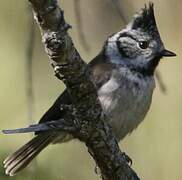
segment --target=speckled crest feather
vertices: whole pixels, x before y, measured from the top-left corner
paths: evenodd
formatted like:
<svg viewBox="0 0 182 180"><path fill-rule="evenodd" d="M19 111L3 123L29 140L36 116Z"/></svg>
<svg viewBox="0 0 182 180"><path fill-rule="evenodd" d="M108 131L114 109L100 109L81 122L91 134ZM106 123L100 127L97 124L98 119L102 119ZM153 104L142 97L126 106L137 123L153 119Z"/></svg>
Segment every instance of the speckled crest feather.
<svg viewBox="0 0 182 180"><path fill-rule="evenodd" d="M154 37L160 37L157 26L154 13L154 4L151 2L149 2L148 8L146 4L145 6L139 13L135 15L133 20L131 24L130 25L131 29L136 29L136 30L140 28L141 29L145 32L153 36Z"/></svg>

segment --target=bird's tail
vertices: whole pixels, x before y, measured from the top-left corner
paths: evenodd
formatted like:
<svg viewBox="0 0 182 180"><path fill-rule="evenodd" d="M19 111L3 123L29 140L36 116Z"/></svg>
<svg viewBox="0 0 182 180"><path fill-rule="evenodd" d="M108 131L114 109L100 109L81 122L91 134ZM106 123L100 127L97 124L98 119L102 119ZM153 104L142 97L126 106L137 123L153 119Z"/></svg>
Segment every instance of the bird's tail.
<svg viewBox="0 0 182 180"><path fill-rule="evenodd" d="M52 142L53 142L56 137L56 134L42 133L36 136L31 140L12 154L5 159L3 163L4 163L4 167L6 170L6 174L12 176L26 167L41 151Z"/></svg>

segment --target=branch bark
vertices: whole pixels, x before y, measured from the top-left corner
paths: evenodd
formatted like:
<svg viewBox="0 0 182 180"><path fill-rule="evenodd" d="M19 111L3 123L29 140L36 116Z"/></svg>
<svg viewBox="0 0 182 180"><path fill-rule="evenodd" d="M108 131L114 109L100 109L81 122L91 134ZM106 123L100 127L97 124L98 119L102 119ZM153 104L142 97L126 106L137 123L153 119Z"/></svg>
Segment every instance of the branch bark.
<svg viewBox="0 0 182 180"><path fill-rule="evenodd" d="M56 76L65 83L73 101L73 105L70 109L70 118L72 125L76 127L77 130L72 132L72 135L84 142L88 148L88 151L96 162L101 171L102 180L137 180L139 179L136 174L128 165L124 157L110 128L104 119L107 118L103 115L101 106L97 96L97 93L93 84L90 79L90 70L79 54L74 45L71 38L67 32L70 26L65 20L63 11L59 7L56 0L28 0L32 5L35 18L40 28L42 38L45 48L55 72Z"/></svg>

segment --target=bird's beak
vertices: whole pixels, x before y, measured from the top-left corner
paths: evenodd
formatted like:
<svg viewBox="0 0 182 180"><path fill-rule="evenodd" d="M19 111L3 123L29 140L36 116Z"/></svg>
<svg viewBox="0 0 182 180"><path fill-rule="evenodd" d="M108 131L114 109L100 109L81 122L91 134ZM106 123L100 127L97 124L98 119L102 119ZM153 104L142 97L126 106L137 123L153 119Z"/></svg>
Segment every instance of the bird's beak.
<svg viewBox="0 0 182 180"><path fill-rule="evenodd" d="M164 57L172 57L177 55L175 53L165 49L162 51L161 51L160 55Z"/></svg>

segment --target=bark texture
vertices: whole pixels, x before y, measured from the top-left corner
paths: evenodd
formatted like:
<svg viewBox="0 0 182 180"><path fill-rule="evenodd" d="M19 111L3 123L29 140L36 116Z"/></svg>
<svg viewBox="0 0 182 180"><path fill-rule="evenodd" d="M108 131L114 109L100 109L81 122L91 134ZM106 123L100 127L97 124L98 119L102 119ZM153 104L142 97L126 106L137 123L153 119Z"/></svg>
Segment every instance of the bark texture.
<svg viewBox="0 0 182 180"><path fill-rule="evenodd" d="M90 71L86 64L82 59L75 47L70 36L67 32L71 26L65 21L63 12L57 3L57 0L29 0L32 6L35 18L40 28L43 43L44 43L46 52L50 58L50 62L54 69L56 76L65 83L72 98L73 106L63 107L61 108L69 108L71 112L67 116L67 122L64 129L60 122L60 127L66 131L68 130L73 136L84 142L88 148L90 154L93 158L100 169L101 173L101 178L104 180L138 180L136 173L131 169L121 151L120 150L116 140L110 128L104 119L107 118L103 115L101 106L94 86L89 77ZM56 122L55 126L59 127L58 122ZM71 130L68 129L69 125Z"/></svg>

